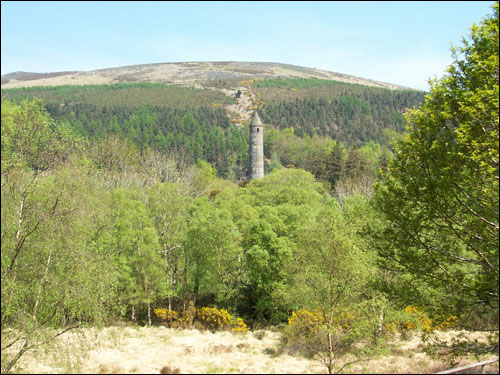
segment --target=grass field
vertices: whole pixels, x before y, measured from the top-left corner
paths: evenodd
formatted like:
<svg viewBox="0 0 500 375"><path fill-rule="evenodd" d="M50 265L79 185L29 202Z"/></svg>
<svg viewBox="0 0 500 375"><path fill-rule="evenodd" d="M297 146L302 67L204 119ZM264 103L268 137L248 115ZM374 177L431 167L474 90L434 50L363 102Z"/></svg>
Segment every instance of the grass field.
<svg viewBox="0 0 500 375"><path fill-rule="evenodd" d="M135 374L146 373L207 373L263 374L284 373L296 374L307 373L314 374L327 373L327 369L314 359L307 359L295 355L280 345L280 333L264 330L243 333L190 330L179 330L162 327L117 326L100 329L87 329L63 335L49 347L26 353L21 359L13 372L18 373L127 373ZM343 373L432 373L448 369L447 365L441 361L429 358L422 350L422 344L417 334L406 341L394 341L391 355L361 361L344 368ZM498 363L486 367L486 373L498 373ZM461 361L459 365L476 362L475 358Z"/></svg>

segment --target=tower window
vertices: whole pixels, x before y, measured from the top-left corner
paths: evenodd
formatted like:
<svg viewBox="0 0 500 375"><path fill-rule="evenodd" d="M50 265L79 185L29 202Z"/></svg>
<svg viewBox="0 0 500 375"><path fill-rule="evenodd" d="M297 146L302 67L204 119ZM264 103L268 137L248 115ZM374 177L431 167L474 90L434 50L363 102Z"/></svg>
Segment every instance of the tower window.
<svg viewBox="0 0 500 375"><path fill-rule="evenodd" d="M258 133L260 129L259 128L255 129L257 130Z"/></svg>

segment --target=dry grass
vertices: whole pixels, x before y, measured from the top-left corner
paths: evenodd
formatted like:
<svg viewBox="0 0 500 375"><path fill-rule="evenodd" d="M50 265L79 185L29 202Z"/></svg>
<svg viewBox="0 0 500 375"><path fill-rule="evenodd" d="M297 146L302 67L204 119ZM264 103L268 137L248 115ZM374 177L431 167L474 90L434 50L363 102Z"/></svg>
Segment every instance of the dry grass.
<svg viewBox="0 0 500 375"><path fill-rule="evenodd" d="M26 353L19 362L16 373L96 373L100 374L121 373L161 373L166 374L189 373L237 373L241 374L270 373L327 373L326 369L317 361L291 355L279 349L280 333L262 330L244 333L216 332L194 330L178 330L161 327L110 327L99 330L93 329L68 334L43 351ZM422 352L420 339L415 336L408 340L395 343L399 349L390 357L381 357L354 364L344 369L344 373L431 373L447 369L446 365L439 361L430 358ZM498 364L486 368L487 373L498 373ZM461 361L460 365L475 362L474 360Z"/></svg>

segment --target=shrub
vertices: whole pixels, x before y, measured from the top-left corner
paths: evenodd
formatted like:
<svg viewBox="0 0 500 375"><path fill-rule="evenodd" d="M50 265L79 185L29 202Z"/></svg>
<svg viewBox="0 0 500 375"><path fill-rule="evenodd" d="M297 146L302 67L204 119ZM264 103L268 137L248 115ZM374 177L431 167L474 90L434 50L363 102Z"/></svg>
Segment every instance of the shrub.
<svg viewBox="0 0 500 375"><path fill-rule="evenodd" d="M321 327L324 323L324 317L320 310L316 309L312 311L301 309L296 312L292 312L292 316L288 320L288 326L286 329L287 335L291 338L296 338L309 337L313 336L318 333Z"/></svg>
<svg viewBox="0 0 500 375"><path fill-rule="evenodd" d="M186 309L182 312L182 316L179 320L180 326L184 328L191 328L197 312L193 302L191 301L187 309Z"/></svg>
<svg viewBox="0 0 500 375"><path fill-rule="evenodd" d="M154 313L157 317L161 319L162 323L168 322L167 323L169 326L178 319L178 314L176 311L172 310L168 310L165 308L157 308L159 309L154 309Z"/></svg>
<svg viewBox="0 0 500 375"><path fill-rule="evenodd" d="M230 329L234 332L248 332L248 327L242 318L235 318L224 308L219 309L208 307L195 308L193 304L190 304L188 308L183 311L180 318L178 313L173 310L168 310L165 308L158 308L154 310L155 315L160 318L164 322L168 322L172 327L190 328L194 327L198 329L208 329L214 331L221 329Z"/></svg>
<svg viewBox="0 0 500 375"><path fill-rule="evenodd" d="M458 317L453 315L436 317L434 320L428 317L421 307L411 305L407 307L395 317L385 324L385 331L394 333L399 330L404 336L408 331L420 330L426 332L430 332L436 330L445 330L457 327L459 322Z"/></svg>
<svg viewBox="0 0 500 375"><path fill-rule="evenodd" d="M344 306L330 310L326 316L323 312L317 309L311 311L305 310L301 310L292 313L292 316L288 320L288 326L285 328L283 337L287 348L291 351L305 356L309 358L316 358L318 361L326 366L330 374L337 368L339 371L349 363L345 363L346 354L350 354L356 356L357 349L354 345L361 339L366 336L367 330L367 325L366 320L358 310L354 309L346 310Z"/></svg>
<svg viewBox="0 0 500 375"><path fill-rule="evenodd" d="M227 310L223 309L218 310L217 308L203 307L197 311L197 315L201 320L204 324L206 328L212 330L216 330L220 328L224 329L230 326L232 322L232 317Z"/></svg>
<svg viewBox="0 0 500 375"><path fill-rule="evenodd" d="M292 312L292 316L288 320L288 324L285 328L283 337L289 350L306 356L307 357L312 357L317 353L324 349L325 327L324 325L325 321L323 314L317 309L310 311L303 309L296 312Z"/></svg>
<svg viewBox="0 0 500 375"><path fill-rule="evenodd" d="M232 331L235 332L247 332L248 330L248 328L242 318L237 318L234 324L235 327L232 328Z"/></svg>

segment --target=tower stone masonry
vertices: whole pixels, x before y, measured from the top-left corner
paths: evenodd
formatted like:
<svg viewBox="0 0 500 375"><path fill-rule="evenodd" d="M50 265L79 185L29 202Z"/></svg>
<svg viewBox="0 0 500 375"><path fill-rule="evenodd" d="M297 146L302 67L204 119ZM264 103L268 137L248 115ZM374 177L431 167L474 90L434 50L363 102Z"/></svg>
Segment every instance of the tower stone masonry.
<svg viewBox="0 0 500 375"><path fill-rule="evenodd" d="M264 148L263 127L262 123L256 110L253 117L250 127L249 152L250 165L249 166L249 179L260 178L264 177Z"/></svg>

